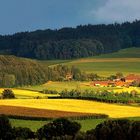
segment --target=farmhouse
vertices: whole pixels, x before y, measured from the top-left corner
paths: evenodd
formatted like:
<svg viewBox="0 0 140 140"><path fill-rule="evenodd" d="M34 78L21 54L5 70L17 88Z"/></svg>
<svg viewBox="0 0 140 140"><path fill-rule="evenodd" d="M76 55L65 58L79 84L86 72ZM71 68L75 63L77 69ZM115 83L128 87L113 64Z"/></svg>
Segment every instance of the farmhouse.
<svg viewBox="0 0 140 140"><path fill-rule="evenodd" d="M71 73L67 73L66 78L66 80L72 80L73 79L73 75Z"/></svg>
<svg viewBox="0 0 140 140"><path fill-rule="evenodd" d="M103 81L94 81L90 84L93 86L99 86L106 87L110 86L123 87L123 86L128 87L132 85L132 83L136 81L136 82L140 82L140 75L137 75L131 74L121 79L116 79L112 81L111 80Z"/></svg>

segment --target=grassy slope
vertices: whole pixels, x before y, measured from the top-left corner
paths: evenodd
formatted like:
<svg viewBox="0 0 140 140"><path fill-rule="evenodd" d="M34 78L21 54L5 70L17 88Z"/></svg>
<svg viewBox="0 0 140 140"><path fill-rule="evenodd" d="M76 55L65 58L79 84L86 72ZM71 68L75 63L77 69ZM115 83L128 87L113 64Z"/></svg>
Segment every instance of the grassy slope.
<svg viewBox="0 0 140 140"><path fill-rule="evenodd" d="M52 66L58 64L64 64L69 66L73 66L73 65L81 69L82 71L89 72L97 73L97 74L105 76L113 74L115 74L118 72L122 72L125 74L133 73L140 74L140 48L131 48L127 49L121 50L120 51L115 53L107 54L102 55L93 57L85 58L74 60L69 61L63 60L57 61L59 60L45 61L40 61L40 65L41 64L45 67L49 65L50 66Z"/></svg>
<svg viewBox="0 0 140 140"><path fill-rule="evenodd" d="M119 52L108 54L106 54L98 56L81 59L77 60L67 63L65 63L69 65L70 66L74 65L76 66L82 70L88 72L92 72L97 73L104 76L114 74L117 72L123 72L125 74L133 73L140 74L140 48L130 48L128 49L120 50Z"/></svg>

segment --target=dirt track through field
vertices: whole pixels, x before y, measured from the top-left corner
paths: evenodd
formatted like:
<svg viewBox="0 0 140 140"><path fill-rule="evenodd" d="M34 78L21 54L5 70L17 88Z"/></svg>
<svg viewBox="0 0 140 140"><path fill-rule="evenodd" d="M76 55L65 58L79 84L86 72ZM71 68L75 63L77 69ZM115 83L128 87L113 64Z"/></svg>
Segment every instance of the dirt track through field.
<svg viewBox="0 0 140 140"><path fill-rule="evenodd" d="M96 58L98 59L94 58L84 58L86 59L81 59L70 62L68 63L80 63L93 62L140 62L140 58Z"/></svg>

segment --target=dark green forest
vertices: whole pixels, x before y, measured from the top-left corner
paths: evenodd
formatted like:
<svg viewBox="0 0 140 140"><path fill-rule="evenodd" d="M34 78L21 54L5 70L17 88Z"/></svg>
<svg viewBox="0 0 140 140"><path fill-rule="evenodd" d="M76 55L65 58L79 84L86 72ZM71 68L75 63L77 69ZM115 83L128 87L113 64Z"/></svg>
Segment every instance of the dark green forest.
<svg viewBox="0 0 140 140"><path fill-rule="evenodd" d="M82 25L78 26L75 28L64 28L57 30L53 30L49 29L45 30L39 30L32 32L24 32L18 33L11 35L0 36L0 54L16 55L17 56L30 58L43 59L69 59L83 57L92 56L107 53L118 51L118 50L130 47L139 47L140 45L140 21L135 21L131 23L127 22L120 24L116 24L118 23L106 25L105 24L99 25L86 25L82 26Z"/></svg>

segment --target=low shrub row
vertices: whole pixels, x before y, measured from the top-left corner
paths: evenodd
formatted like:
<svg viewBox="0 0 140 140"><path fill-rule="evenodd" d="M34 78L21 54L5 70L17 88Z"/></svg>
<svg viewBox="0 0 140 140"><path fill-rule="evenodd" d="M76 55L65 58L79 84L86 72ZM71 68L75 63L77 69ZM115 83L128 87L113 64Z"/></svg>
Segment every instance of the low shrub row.
<svg viewBox="0 0 140 140"><path fill-rule="evenodd" d="M54 99L58 98L57 99L61 98L60 99L66 98L69 99L74 99L89 100L93 100L102 102L111 103L121 103L125 104L136 103L140 103L140 96L136 91L130 92L132 93L125 92L119 93L115 93L107 91L98 91L88 90L82 91L75 89L77 90L70 90L72 91L64 90L58 94L60 94L60 96L58 97L47 97L53 99Z"/></svg>
<svg viewBox="0 0 140 140"><path fill-rule="evenodd" d="M74 120L79 120L94 119L102 119L110 117L109 116L105 114L91 114L87 115L76 116L66 117L62 117L64 118ZM36 117L22 116L12 115L8 115L6 116L12 119L16 119L29 120L36 120L43 121L54 120L52 118L40 117Z"/></svg>

